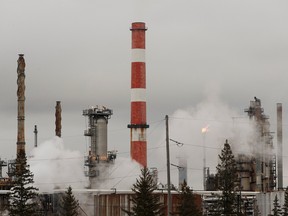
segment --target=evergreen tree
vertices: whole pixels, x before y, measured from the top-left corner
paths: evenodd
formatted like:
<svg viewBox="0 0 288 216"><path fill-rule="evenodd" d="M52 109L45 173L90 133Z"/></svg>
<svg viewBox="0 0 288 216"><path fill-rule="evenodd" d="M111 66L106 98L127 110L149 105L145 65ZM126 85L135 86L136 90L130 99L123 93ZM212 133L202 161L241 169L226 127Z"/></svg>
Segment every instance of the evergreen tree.
<svg viewBox="0 0 288 216"><path fill-rule="evenodd" d="M234 214L236 209L237 209L236 204L236 195L235 190L237 186L238 177L237 174L237 166L236 161L232 152L230 145L229 146L227 139L226 141L220 155L219 154L220 163L216 166L217 172L216 176L217 174L218 185L218 189L222 191L222 194L221 201L218 203L223 214L225 215L229 215Z"/></svg>
<svg viewBox="0 0 288 216"><path fill-rule="evenodd" d="M201 212L196 205L195 200L195 196L187 184L185 180L181 187L180 200L179 210L178 212L179 216L192 216L190 215L197 216L201 216L202 214Z"/></svg>
<svg viewBox="0 0 288 216"><path fill-rule="evenodd" d="M279 199L278 199L277 195L276 195L273 202L273 209L272 210L273 214L271 215L276 216L280 216L281 214L281 208L279 203Z"/></svg>
<svg viewBox="0 0 288 216"><path fill-rule="evenodd" d="M61 205L61 216L78 216L79 214L79 205L78 200L76 200L72 192L72 189L70 185L65 192L64 196L62 197L62 201L60 207Z"/></svg>
<svg viewBox="0 0 288 216"><path fill-rule="evenodd" d="M8 208L10 216L25 216L29 215L30 216L39 215L38 209L38 205L36 199L38 195L38 189L32 186L34 182L32 173L29 169L29 165L27 165L27 160L26 156L25 151L18 151L17 158L15 162L15 168L13 172L13 182L14 186L11 189L9 195L9 204Z"/></svg>
<svg viewBox="0 0 288 216"><path fill-rule="evenodd" d="M287 186L285 191L284 198L284 204L282 210L283 210L282 215L284 216L288 216L288 188Z"/></svg>
<svg viewBox="0 0 288 216"><path fill-rule="evenodd" d="M132 190L134 193L132 197L131 201L133 204L132 209L131 211L123 209L122 210L128 214L130 216L160 216L164 215L164 208L163 204L160 203L160 197L158 194L154 194L153 191L157 189L157 185L154 181L152 176L147 168L143 168L142 170L141 168L141 174L138 179L137 179L135 184L133 184Z"/></svg>

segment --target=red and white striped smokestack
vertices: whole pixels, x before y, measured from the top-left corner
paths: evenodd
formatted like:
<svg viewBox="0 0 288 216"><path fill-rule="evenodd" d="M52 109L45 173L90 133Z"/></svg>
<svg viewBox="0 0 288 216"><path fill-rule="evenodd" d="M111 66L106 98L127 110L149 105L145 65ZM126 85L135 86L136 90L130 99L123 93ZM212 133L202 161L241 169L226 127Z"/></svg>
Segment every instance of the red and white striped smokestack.
<svg viewBox="0 0 288 216"><path fill-rule="evenodd" d="M131 124L127 125L130 130L130 137L131 143L130 150L131 158L137 162L144 167L147 167L147 149L146 134L146 130L149 126L146 121L146 74L145 51L145 32L146 30L145 23L141 22L132 23L132 28L130 29L132 32L132 41L131 76Z"/></svg>

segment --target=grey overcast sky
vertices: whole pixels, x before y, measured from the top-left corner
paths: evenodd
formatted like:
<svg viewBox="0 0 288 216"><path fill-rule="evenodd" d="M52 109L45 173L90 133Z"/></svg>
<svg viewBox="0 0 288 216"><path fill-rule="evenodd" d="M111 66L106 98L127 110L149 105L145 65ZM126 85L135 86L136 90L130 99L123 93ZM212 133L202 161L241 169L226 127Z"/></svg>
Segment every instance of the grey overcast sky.
<svg viewBox="0 0 288 216"><path fill-rule="evenodd" d="M27 149L32 150L34 143L34 125L38 126L38 143L42 142L53 137L55 133L55 101L60 100L62 104L62 134L65 146L83 153L87 150L87 140L83 135L86 125L82 110L94 105L104 105L112 109L114 113L109 122L109 149L118 149L119 155L129 157L129 131L126 127L130 120L130 62L131 36L130 27L132 22L140 21L145 22L148 28L146 34L147 86L147 118L150 125L148 132L148 148L161 146L165 114L172 115L178 110L197 110L212 95L217 95L222 104L229 107L237 117L245 115L243 111L255 96L261 99L265 112L271 119L271 130L275 132L276 103L283 102L284 135L287 131L288 72L288 2L284 0L271 1L265 0L203 0L144 0L99 1L95 0L51 0L47 1L31 0L0 0L0 70L1 74L0 85L0 157L10 159L15 157L17 124L16 72L18 53L24 53L26 62L26 139ZM224 120L219 117L218 121Z"/></svg>

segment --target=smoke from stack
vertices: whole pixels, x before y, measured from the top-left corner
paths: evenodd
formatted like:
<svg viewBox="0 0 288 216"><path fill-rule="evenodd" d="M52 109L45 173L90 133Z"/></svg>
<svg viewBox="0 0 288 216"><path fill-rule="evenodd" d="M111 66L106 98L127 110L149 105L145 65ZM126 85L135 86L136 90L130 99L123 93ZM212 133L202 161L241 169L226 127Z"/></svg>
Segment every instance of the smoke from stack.
<svg viewBox="0 0 288 216"><path fill-rule="evenodd" d="M83 169L83 157L81 152L73 150L66 148L62 139L56 136L50 140L47 140L41 143L39 143L38 147L33 149L31 153L34 157L28 158L28 162L30 165L30 169L34 175L35 186L42 192L52 192L56 188L65 188L71 185L71 187L76 189L86 188L88 184L87 179L84 174Z"/></svg>
<svg viewBox="0 0 288 216"><path fill-rule="evenodd" d="M132 43L131 76L131 124L127 125L130 130L130 137L131 143L130 150L131 158L139 163L141 166L146 167L147 165L147 151L146 134L146 130L149 126L146 121L146 74L145 51L145 31L147 30L144 23L140 22L132 23L132 28L130 29L132 32Z"/></svg>
<svg viewBox="0 0 288 216"><path fill-rule="evenodd" d="M18 90L17 88L18 108L18 124L17 143L17 155L22 151L26 152L25 151L25 63L24 54L19 54L17 71L17 76L18 76L17 80Z"/></svg>

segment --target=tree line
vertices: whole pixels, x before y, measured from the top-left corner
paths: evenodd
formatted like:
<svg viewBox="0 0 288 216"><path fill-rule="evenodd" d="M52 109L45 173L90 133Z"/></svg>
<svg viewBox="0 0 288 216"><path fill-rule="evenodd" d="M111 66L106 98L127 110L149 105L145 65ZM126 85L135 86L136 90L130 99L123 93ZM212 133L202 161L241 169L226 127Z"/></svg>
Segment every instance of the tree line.
<svg viewBox="0 0 288 216"><path fill-rule="evenodd" d="M182 186L180 192L180 201L176 211L170 213L170 215L187 216L209 215L216 216L243 216L248 215L246 208L247 206L242 207L241 202L241 197L239 197L239 187L241 187L237 172L237 163L227 139L223 148L218 156L220 161L216 167L216 176L215 180L216 190L221 191L221 195L215 195L213 202L206 206L205 212L201 212L201 211L195 202L195 196L192 190L188 187L186 181ZM159 196L157 200L157 194L151 193L156 190L156 186L153 182L152 177L147 169L143 168L141 174L140 179L134 184L132 189L135 194L131 200L133 204L132 210L123 210L130 216L160 216L164 214L164 208L163 204L159 203ZM273 204L272 214L268 216L288 216L288 186L285 191L284 199L284 203L282 207L280 206L278 198L276 194ZM261 215L257 206L254 209L254 216Z"/></svg>
<svg viewBox="0 0 288 216"><path fill-rule="evenodd" d="M177 206L169 215L186 216L194 216L207 215L220 216L224 215L227 216L246 215L246 213L239 204L239 197L237 197L237 188L239 188L239 184L237 170L237 163L227 139L223 148L218 156L220 161L216 167L216 188L221 191L221 195L215 195L215 199L206 208L204 213L201 208L196 202L196 196L186 182L183 183L179 191ZM9 216L38 216L42 215L39 200L38 189L33 186L33 174L29 169L27 162L27 158L24 151L20 151L17 156L13 173L13 186L10 191L9 196L8 208L7 208ZM129 209L121 208L129 216L161 216L165 215L166 207L160 200L160 194L155 192L157 189L157 182L155 182L152 175L147 168L143 168L140 175L136 180L131 189L133 193L131 199L132 207ZM73 195L71 186L70 185L61 197L60 202L59 215L68 216L75 216L79 215L79 203ZM273 202L273 207L271 216L288 216L288 186L285 191L283 206L280 206L278 197L276 195ZM254 212L254 215L260 215L260 212Z"/></svg>

